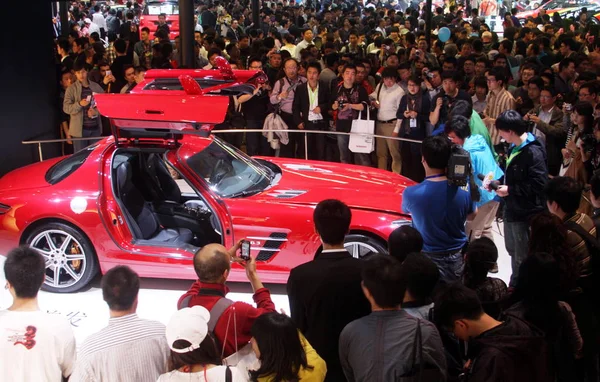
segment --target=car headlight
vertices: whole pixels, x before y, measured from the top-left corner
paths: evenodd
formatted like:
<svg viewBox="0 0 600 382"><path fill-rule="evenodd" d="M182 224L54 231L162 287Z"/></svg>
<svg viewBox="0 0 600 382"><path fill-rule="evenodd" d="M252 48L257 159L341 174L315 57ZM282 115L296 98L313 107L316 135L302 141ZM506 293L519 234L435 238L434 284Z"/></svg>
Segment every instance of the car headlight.
<svg viewBox="0 0 600 382"><path fill-rule="evenodd" d="M391 222L391 225L395 227L398 227L406 225L412 225L412 220L403 218L404 219L401 219L395 220Z"/></svg>

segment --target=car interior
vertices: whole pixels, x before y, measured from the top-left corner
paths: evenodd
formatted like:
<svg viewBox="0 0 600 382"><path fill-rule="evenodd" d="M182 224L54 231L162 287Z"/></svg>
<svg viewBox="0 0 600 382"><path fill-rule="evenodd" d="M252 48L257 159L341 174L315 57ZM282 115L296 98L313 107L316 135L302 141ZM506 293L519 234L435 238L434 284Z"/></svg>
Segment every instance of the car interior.
<svg viewBox="0 0 600 382"><path fill-rule="evenodd" d="M181 247L194 252L200 247L210 243L222 243L220 224L215 214L199 194L183 194L173 176L179 176L175 171L172 176L162 156L165 151L147 150L134 150L121 149L115 153L112 165L112 174L114 194L124 213L136 244Z"/></svg>

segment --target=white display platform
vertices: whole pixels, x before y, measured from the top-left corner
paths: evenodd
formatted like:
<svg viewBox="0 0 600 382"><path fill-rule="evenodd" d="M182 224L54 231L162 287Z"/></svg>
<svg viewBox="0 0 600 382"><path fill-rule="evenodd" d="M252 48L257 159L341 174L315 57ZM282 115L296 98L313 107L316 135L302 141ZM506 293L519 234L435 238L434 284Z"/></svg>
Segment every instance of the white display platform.
<svg viewBox="0 0 600 382"><path fill-rule="evenodd" d="M48 312L65 316L70 321L79 346L90 334L98 331L107 325L109 316L108 308L102 298L99 276L87 288L77 293L65 294L50 293L42 291L39 296L40 307ZM176 310L176 304L179 298L192 284L192 280L155 279L143 278L141 282L138 309L138 315L143 318L152 319L162 322L166 324L171 316ZM510 258L505 249L504 240L495 224L495 242L499 251L499 273L492 276L502 278L507 284L511 273ZM242 301L253 304L251 287L249 283L227 283L231 291L227 297L235 301ZM286 293L286 285L265 285L271 290L272 298L278 311L283 310L289 314L289 304ZM6 257L0 256L0 309L5 309L11 305L12 299L8 291L4 288L5 282L3 266Z"/></svg>

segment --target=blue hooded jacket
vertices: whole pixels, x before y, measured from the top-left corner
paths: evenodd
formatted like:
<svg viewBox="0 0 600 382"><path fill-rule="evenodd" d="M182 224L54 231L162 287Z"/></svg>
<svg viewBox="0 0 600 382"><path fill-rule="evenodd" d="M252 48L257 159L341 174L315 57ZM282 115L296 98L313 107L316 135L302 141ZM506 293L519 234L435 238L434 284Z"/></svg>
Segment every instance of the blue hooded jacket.
<svg viewBox="0 0 600 382"><path fill-rule="evenodd" d="M476 184L480 187L481 199L475 204L479 207L495 198L496 194L494 191L488 191L482 188L482 181L476 176L479 174L486 176L491 172L493 175L493 180L498 180L502 178L504 174L503 172L496 162L490 148L485 139L482 135L476 134L468 137L463 144L463 149L470 154Z"/></svg>

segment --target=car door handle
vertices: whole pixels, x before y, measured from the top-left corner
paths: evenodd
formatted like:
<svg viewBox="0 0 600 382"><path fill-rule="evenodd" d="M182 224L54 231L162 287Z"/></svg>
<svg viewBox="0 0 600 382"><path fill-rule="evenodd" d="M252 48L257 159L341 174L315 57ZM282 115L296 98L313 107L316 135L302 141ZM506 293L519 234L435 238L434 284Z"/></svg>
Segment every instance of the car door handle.
<svg viewBox="0 0 600 382"><path fill-rule="evenodd" d="M164 111L158 110L145 110L146 115L147 114L154 115L163 115L164 113Z"/></svg>

